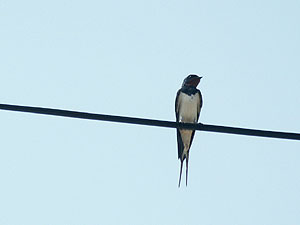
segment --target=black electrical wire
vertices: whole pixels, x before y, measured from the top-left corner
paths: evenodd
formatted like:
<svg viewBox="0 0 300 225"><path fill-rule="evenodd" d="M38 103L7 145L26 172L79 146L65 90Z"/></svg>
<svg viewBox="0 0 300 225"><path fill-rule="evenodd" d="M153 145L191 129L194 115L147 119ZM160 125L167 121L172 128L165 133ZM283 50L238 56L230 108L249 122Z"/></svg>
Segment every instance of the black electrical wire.
<svg viewBox="0 0 300 225"><path fill-rule="evenodd" d="M132 124L154 126L172 128L180 128L196 130L212 132L225 133L241 135L255 136L272 138L287 139L296 140L300 140L300 134L298 133L283 132L263 130L252 129L232 127L225 126L211 125L199 123L198 124L184 123L179 123L170 121L166 121L149 119L130 117L109 115L91 113L74 111L48 108L25 106L5 104L0 104L0 109L12 111L32 113L48 115L57 116L76 118L94 120L106 121Z"/></svg>

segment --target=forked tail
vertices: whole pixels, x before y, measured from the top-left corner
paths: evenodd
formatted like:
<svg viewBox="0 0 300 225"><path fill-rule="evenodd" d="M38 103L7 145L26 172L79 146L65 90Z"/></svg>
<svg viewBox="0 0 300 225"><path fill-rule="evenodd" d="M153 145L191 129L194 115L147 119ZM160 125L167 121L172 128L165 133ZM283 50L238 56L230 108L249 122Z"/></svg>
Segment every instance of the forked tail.
<svg viewBox="0 0 300 225"><path fill-rule="evenodd" d="M182 161L182 159L180 159L181 164L180 167L180 171L179 182L178 187L180 187L181 180L182 174L183 162L185 158L186 160L186 185L187 187L188 177L188 162L189 158L187 153L186 159L185 157Z"/></svg>

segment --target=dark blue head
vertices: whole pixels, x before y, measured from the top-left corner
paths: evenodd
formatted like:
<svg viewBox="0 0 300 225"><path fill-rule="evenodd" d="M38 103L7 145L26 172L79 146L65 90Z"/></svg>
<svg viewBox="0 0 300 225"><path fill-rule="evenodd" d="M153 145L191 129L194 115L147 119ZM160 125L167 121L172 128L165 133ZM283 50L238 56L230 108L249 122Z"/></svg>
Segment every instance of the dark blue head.
<svg viewBox="0 0 300 225"><path fill-rule="evenodd" d="M182 87L192 87L196 88L200 81L200 79L203 77L200 77L194 74L191 74L189 75L185 78L183 82Z"/></svg>

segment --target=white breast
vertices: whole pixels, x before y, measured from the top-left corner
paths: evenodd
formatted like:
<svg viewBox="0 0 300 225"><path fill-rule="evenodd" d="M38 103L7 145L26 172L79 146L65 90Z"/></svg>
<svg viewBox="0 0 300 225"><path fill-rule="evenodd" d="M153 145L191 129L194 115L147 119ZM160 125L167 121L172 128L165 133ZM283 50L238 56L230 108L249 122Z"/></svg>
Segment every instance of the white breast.
<svg viewBox="0 0 300 225"><path fill-rule="evenodd" d="M200 112L200 97L199 93L197 93L193 95L188 95L184 93L181 93L179 96L178 102L179 106L179 112L178 110L179 116L179 122L194 123L196 123L198 119L197 116L199 110Z"/></svg>

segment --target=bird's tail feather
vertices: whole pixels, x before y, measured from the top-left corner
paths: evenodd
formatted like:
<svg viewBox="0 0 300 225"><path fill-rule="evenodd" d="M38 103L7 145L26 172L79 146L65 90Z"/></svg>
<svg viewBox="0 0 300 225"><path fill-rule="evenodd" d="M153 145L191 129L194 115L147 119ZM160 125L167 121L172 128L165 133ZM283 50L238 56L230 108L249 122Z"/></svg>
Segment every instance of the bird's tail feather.
<svg viewBox="0 0 300 225"><path fill-rule="evenodd" d="M180 187L181 179L182 174L183 160L179 160L181 161L180 171L179 182L178 187Z"/></svg>
<svg viewBox="0 0 300 225"><path fill-rule="evenodd" d="M188 162L189 158L187 153L186 162L186 185L187 187L188 177Z"/></svg>

